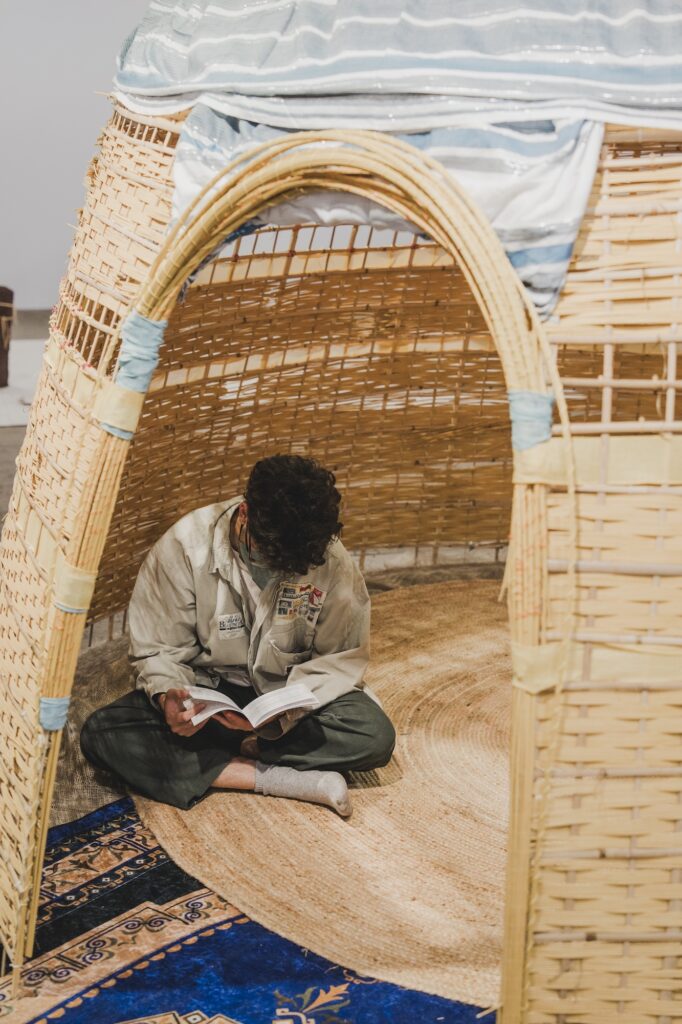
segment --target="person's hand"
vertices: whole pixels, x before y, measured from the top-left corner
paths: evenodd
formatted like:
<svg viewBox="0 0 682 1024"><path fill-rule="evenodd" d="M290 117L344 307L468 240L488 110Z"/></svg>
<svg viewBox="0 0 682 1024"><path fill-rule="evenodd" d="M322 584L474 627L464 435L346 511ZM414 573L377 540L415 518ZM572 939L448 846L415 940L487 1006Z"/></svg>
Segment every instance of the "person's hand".
<svg viewBox="0 0 682 1024"><path fill-rule="evenodd" d="M190 697L189 691L181 689L170 689L158 698L167 724L174 734L188 737L193 735L205 725L207 720L197 725L193 725L191 721L192 716L204 709L206 705L200 702L195 702L192 707L184 709L184 701Z"/></svg>
<svg viewBox="0 0 682 1024"><path fill-rule="evenodd" d="M230 711L226 711L215 714L212 719L223 725L227 728L233 730L251 732L253 728L246 717L235 712Z"/></svg>

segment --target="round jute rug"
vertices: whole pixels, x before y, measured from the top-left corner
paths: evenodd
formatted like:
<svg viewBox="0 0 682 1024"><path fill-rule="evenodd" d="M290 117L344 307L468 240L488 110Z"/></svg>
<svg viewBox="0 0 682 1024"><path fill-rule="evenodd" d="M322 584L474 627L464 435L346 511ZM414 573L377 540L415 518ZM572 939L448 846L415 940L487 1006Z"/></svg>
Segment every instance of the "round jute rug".
<svg viewBox="0 0 682 1024"><path fill-rule="evenodd" d="M215 792L187 813L136 797L140 815L175 861L261 924L311 950L363 974L470 1003L488 1006L498 996L507 805L510 684L506 612L497 600L499 582L459 581L393 590L373 598L372 661L368 679L397 728L398 741L394 758L386 768L353 777L354 814L345 822L325 808L250 794Z"/></svg>

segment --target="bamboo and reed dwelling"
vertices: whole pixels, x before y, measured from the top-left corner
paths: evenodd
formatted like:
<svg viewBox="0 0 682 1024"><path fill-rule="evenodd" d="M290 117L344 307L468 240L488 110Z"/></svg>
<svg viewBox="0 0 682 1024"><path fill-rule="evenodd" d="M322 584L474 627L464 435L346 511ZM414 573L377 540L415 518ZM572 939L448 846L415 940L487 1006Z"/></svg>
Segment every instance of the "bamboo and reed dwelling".
<svg viewBox="0 0 682 1024"><path fill-rule="evenodd" d="M0 595L0 939L16 968L32 951L42 854L66 705L81 644L100 622L119 631L137 569L150 546L182 513L235 492L255 458L274 451L310 452L335 470L346 498L347 542L366 567L383 558L430 565L466 556L505 559L513 657L512 802L500 1020L506 1024L661 1024L681 1017L682 743L682 446L678 309L682 296L682 133L608 127L587 212L554 318L542 325L490 227L470 201L420 151L374 132L318 132L314 156L300 134L265 144L248 164L235 164L170 230L173 158L183 115L135 114L117 104L88 172L87 191L56 308L2 536ZM219 242L280 196L309 188L346 190L372 198L414 223L427 238L360 229L278 228L236 239L229 253L204 263Z"/></svg>

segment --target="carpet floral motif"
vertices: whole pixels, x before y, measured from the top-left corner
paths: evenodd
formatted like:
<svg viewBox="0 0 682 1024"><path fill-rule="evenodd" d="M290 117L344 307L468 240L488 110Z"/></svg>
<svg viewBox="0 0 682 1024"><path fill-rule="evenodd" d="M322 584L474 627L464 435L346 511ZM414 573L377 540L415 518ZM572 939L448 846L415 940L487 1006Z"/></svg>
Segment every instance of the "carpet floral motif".
<svg viewBox="0 0 682 1024"><path fill-rule="evenodd" d="M222 1014L215 1015L210 1018L198 1011L194 1011L184 1015L180 1015L172 1012L138 1018L132 1021L122 1022L122 1024L240 1024L231 1018L226 1017Z"/></svg>
<svg viewBox="0 0 682 1024"><path fill-rule="evenodd" d="M264 929L171 862L138 817L130 800L122 799L71 824L51 829L42 882L35 955L22 971L18 994L13 993L11 977L0 979L0 1024L203 1024L389 1024L413 1023L474 1024L475 1008L358 975Z"/></svg>

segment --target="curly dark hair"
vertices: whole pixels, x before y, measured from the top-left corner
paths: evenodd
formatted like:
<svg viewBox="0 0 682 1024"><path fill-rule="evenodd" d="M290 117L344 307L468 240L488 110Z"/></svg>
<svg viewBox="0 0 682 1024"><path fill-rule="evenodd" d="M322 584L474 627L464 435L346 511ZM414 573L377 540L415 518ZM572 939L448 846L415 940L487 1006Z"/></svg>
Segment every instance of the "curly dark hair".
<svg viewBox="0 0 682 1024"><path fill-rule="evenodd" d="M259 460L252 468L245 492L249 532L260 555L269 568L287 574L304 575L312 568L323 564L330 541L341 533L343 525L339 520L340 492L335 488L336 476L313 459L295 455L278 454Z"/></svg>

